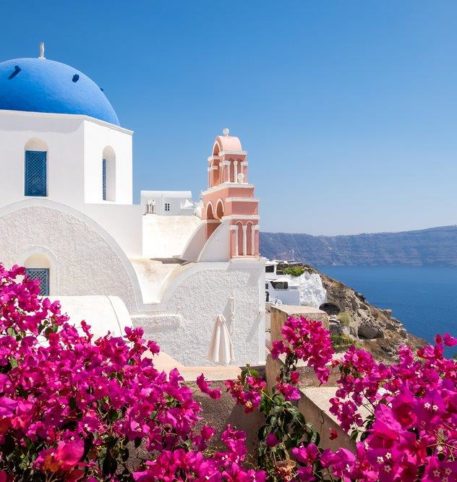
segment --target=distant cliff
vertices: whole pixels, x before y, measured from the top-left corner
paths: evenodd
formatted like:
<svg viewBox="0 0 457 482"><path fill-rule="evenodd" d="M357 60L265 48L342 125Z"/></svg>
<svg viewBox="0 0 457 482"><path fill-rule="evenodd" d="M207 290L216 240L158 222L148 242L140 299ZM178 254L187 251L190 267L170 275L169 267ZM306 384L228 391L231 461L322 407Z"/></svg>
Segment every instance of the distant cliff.
<svg viewBox="0 0 457 482"><path fill-rule="evenodd" d="M315 236L304 234L270 233L261 232L261 254L270 259L292 259L316 266L351 266L362 265L366 266L389 265L430 266L457 266L457 226L448 226L421 230L392 233L385 233L331 236Z"/></svg>

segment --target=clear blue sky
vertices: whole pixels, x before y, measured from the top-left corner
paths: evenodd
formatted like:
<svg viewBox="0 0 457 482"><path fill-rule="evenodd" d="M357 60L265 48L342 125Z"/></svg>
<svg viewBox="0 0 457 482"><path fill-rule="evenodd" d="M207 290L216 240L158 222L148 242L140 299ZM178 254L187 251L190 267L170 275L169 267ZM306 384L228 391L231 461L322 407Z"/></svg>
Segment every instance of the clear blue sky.
<svg viewBox="0 0 457 482"><path fill-rule="evenodd" d="M196 198L206 185L207 158L214 138L225 126L240 137L250 156L250 175L261 200L262 230L327 234L392 231L457 223L457 1L363 1L154 0L0 1L0 60L37 55L40 40L46 41L46 57L78 67L102 86L115 108L123 126L134 130L134 186L137 193L142 189L192 189Z"/></svg>

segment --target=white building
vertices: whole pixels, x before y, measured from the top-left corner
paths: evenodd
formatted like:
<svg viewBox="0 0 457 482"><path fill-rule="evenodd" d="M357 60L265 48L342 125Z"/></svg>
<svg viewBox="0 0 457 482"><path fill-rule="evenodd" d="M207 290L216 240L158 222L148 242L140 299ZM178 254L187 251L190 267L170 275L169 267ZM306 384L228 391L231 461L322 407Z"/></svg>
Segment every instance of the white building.
<svg viewBox="0 0 457 482"><path fill-rule="evenodd" d="M222 313L227 321L234 348L234 364L256 363L264 361L264 266L259 257L258 240L258 201L253 197L254 187L247 183L248 166L247 157L238 138L225 134L216 138L208 162L209 186L198 206L193 202L190 192L143 191L140 206L132 203L132 131L121 126L114 110L101 89L88 77L70 66L41 57L16 59L0 63L0 261L7 266L17 263L26 266L31 276L41 279L42 293L65 298L76 314L80 305L87 319L93 305L92 321L98 333L130 323L144 328L146 336L155 339L164 351L186 365L209 364L207 354L216 317ZM100 326L104 321L128 312L130 318ZM106 315L107 302L114 304L111 316ZM100 319L99 315L102 305L105 315Z"/></svg>

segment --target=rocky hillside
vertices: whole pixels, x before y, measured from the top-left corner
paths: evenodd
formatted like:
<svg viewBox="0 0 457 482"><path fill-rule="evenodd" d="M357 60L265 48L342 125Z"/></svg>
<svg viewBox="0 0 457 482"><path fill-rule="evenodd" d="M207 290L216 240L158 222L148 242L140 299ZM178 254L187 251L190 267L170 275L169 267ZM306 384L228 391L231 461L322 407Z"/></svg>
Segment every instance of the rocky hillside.
<svg viewBox="0 0 457 482"><path fill-rule="evenodd" d="M400 321L392 317L391 311L378 308L368 303L362 294L357 292L344 284L319 272L309 265L305 265L305 269L311 273L318 273L327 292L327 301L320 307L330 315L330 328L333 334L340 337L343 342L355 342L370 351L379 358L389 360L394 356L399 346L407 344L415 348L425 344L423 340L407 332Z"/></svg>
<svg viewBox="0 0 457 482"><path fill-rule="evenodd" d="M261 249L262 255L270 259L293 259L316 266L353 266L362 265L366 266L389 265L432 266L457 266L457 226L448 226L422 230L393 233L384 233L338 236L313 236L305 234L270 233L261 233Z"/></svg>

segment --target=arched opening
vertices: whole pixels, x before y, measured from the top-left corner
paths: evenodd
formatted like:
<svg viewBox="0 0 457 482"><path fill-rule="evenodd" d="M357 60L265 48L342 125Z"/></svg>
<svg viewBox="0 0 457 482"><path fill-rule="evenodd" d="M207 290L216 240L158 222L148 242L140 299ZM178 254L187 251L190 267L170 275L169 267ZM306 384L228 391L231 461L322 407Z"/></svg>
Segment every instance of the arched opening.
<svg viewBox="0 0 457 482"><path fill-rule="evenodd" d="M33 138L26 143L24 148L25 152L24 159L24 196L36 196L43 197L47 196L48 189L47 186L47 153L48 149L45 142L37 138Z"/></svg>
<svg viewBox="0 0 457 482"><path fill-rule="evenodd" d="M233 183L236 182L236 177L234 161L230 161L229 168L229 182Z"/></svg>
<svg viewBox="0 0 457 482"><path fill-rule="evenodd" d="M246 237L247 255L252 256L254 253L254 239L253 224L249 222L247 224L246 233Z"/></svg>
<svg viewBox="0 0 457 482"><path fill-rule="evenodd" d="M207 232L207 238L209 238L218 226L219 226L220 222L215 216L213 207L210 201L207 205L206 210Z"/></svg>
<svg viewBox="0 0 457 482"><path fill-rule="evenodd" d="M220 220L223 218L224 214L224 206L222 201L220 199L217 204L216 211L216 217L219 221Z"/></svg>
<svg viewBox="0 0 457 482"><path fill-rule="evenodd" d="M212 205L210 201L207 205L206 212L206 219L209 220L214 220L215 218Z"/></svg>
<svg viewBox="0 0 457 482"><path fill-rule="evenodd" d="M50 293L50 270L51 268L49 260L45 255L41 254L35 254L28 257L24 263L26 269L26 273L29 278L35 280L39 281L40 285L40 294L43 296L48 296Z"/></svg>
<svg viewBox="0 0 457 482"><path fill-rule="evenodd" d="M237 236L237 256L241 256L245 255L244 245L245 245L244 233L243 226L241 222L238 222L237 225L237 232L236 230Z"/></svg>
<svg viewBox="0 0 457 482"><path fill-rule="evenodd" d="M221 181L221 169L220 159L219 161L218 159L213 161L212 167L213 181L213 186L219 185Z"/></svg>
<svg viewBox="0 0 457 482"><path fill-rule="evenodd" d="M102 162L102 200L107 201L116 201L116 156L114 151L111 146L107 146L103 151Z"/></svg>
<svg viewBox="0 0 457 482"><path fill-rule="evenodd" d="M219 142L216 141L213 146L212 152L212 156L219 156L220 150L221 150Z"/></svg>

